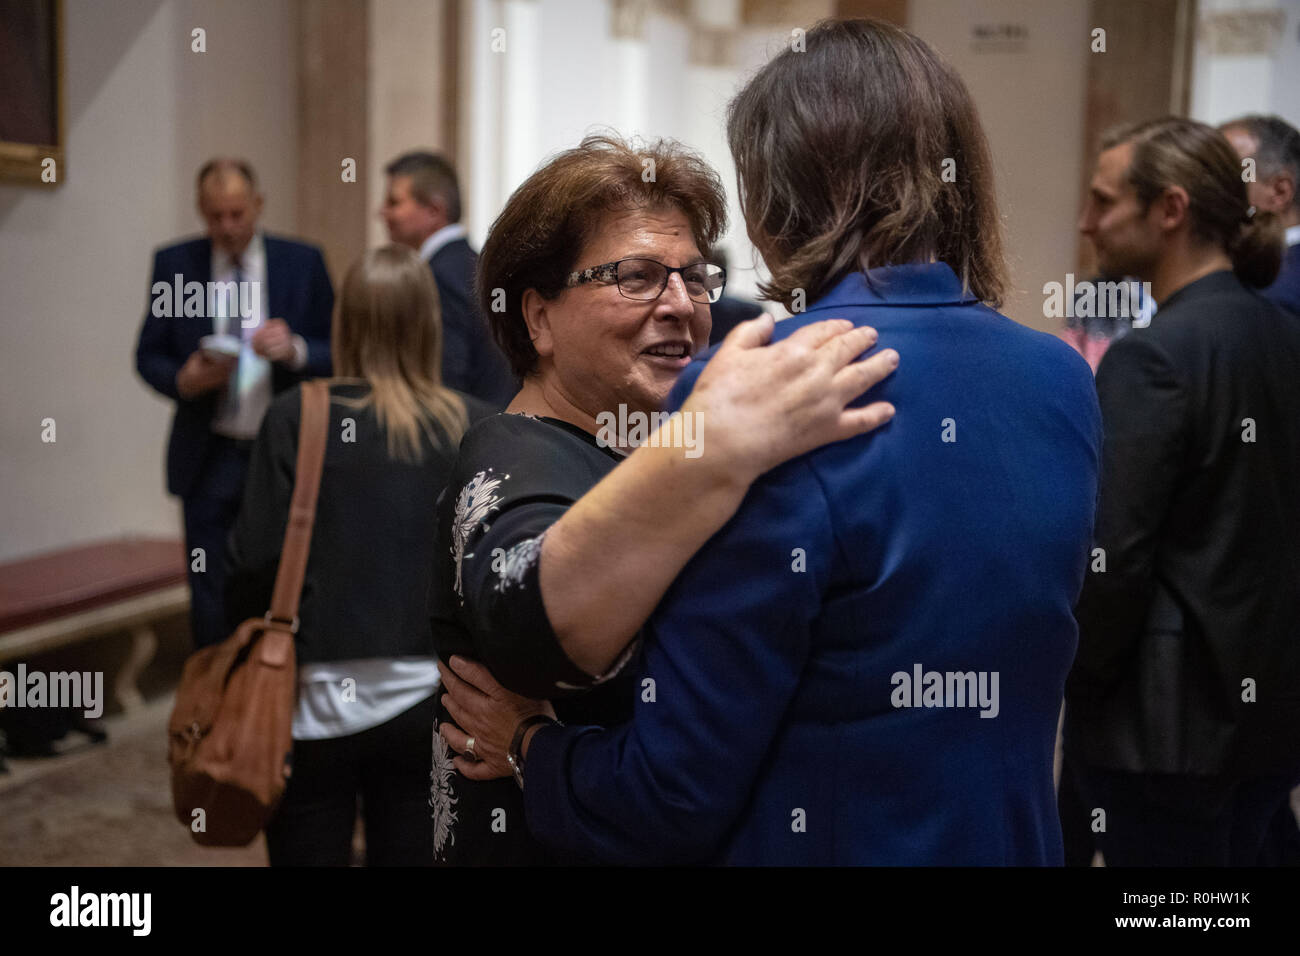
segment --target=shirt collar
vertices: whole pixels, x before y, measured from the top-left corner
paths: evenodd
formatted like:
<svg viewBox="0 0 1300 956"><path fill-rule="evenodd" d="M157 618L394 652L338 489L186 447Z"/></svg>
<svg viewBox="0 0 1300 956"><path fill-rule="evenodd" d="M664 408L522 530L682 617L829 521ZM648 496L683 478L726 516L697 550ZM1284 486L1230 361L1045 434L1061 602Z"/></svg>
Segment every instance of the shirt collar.
<svg viewBox="0 0 1300 956"><path fill-rule="evenodd" d="M920 305L975 304L979 299L968 290L963 290L961 281L946 263L933 262L886 266L873 269L866 273L854 272L845 277L806 311L821 311L859 305Z"/></svg>
<svg viewBox="0 0 1300 956"><path fill-rule="evenodd" d="M240 257L241 261L242 272L246 275L257 270L265 256L263 238L263 233L259 230L254 235ZM233 271L233 258L225 250L219 250L213 245L212 262L212 275L218 275Z"/></svg>
<svg viewBox="0 0 1300 956"><path fill-rule="evenodd" d="M467 229L462 223L456 222L443 227L435 232L426 239L419 250L420 258L426 261L430 260L442 247L467 235Z"/></svg>
<svg viewBox="0 0 1300 956"><path fill-rule="evenodd" d="M1288 247L1300 244L1300 224L1286 228L1285 233L1285 242Z"/></svg>

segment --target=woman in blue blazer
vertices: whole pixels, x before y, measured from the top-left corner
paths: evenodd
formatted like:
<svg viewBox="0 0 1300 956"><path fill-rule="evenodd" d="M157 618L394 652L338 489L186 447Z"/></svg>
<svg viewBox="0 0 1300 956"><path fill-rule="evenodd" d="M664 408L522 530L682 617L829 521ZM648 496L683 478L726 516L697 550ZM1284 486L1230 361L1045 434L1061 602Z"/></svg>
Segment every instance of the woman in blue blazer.
<svg viewBox="0 0 1300 956"><path fill-rule="evenodd" d="M646 624L631 722L614 727L553 725L543 705L510 695L479 665L454 659L448 682L460 726L487 753L507 752L523 787L528 828L542 842L585 859L608 863L1060 865L1062 845L1051 776L1057 719L1077 634L1072 612L1089 558L1101 425L1089 367L1065 344L996 313L1004 278L988 150L962 81L922 41L890 25L860 21L827 21L808 33L805 52L779 54L730 105L728 128L749 233L772 273L764 293L798 314L778 325L775 340L831 315L877 328L880 344L906 356L906 369L872 394L897 408L895 419L876 433L816 449L767 473L754 484L736 514L686 566ZM707 354L684 371L668 402L680 406L708 359ZM463 749L464 734L444 726L451 747ZM504 769L487 760L473 766L484 776Z"/></svg>

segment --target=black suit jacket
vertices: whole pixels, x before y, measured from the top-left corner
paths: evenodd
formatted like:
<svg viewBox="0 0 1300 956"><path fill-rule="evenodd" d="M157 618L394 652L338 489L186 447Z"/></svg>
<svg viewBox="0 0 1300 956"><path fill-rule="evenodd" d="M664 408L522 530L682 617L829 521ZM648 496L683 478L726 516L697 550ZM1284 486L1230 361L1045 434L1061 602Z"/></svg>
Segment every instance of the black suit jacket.
<svg viewBox="0 0 1300 956"><path fill-rule="evenodd" d="M430 258L430 265L440 297L443 334L442 378L447 386L476 397L498 410L504 409L520 387L477 307L474 287L478 256L465 239L458 239L444 245Z"/></svg>
<svg viewBox="0 0 1300 956"><path fill-rule="evenodd" d="M1104 550L1104 571L1096 552L1077 609L1081 640L1067 691L1067 748L1091 766L1152 773L1290 772L1300 766L1300 319L1280 310L1225 271L1210 274L1169 296L1148 328L1136 329L1110 346L1098 369L1097 384L1105 431L1095 546Z"/></svg>
<svg viewBox="0 0 1300 956"><path fill-rule="evenodd" d="M219 396L215 391L191 400L180 398L174 381L179 370L203 337L213 332L212 317L161 317L153 315L151 291L135 354L137 372L154 389L177 403L167 450L167 484L169 492L186 498L198 479L208 455L213 434L210 427ZM301 371L294 371L278 363L273 364L272 389L276 394L307 378L332 374L329 338L333 306L333 291L323 257L317 247L264 234L267 289L270 317L284 318L292 332L302 336L307 346L307 364ZM156 250L150 288L160 281L170 287L178 274L183 284L192 281L207 283L211 278L211 239L202 236Z"/></svg>

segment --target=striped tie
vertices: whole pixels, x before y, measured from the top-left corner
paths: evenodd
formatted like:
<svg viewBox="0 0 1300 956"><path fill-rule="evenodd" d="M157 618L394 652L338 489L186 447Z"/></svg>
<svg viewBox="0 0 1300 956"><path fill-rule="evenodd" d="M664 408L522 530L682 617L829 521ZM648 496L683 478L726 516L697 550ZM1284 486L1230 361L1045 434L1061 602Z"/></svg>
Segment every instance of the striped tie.
<svg viewBox="0 0 1300 956"><path fill-rule="evenodd" d="M247 307L244 302L243 287L243 269L240 257L234 256L233 261L236 295L229 301L234 302L233 315L228 316L226 324L226 334L237 334L243 345L238 357L236 366L228 380L225 398L225 407L230 417L237 415L239 404L241 374L245 365L245 353L248 348L248 341L255 330L244 326L242 314ZM231 326L236 322L238 331Z"/></svg>

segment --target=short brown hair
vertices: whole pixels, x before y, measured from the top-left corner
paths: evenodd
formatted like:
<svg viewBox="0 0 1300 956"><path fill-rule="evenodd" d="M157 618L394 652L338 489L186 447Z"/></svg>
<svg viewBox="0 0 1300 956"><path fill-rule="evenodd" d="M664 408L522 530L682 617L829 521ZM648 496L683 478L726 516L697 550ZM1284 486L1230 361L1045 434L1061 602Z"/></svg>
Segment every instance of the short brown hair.
<svg viewBox="0 0 1300 956"><path fill-rule="evenodd" d="M768 62L733 100L728 108L727 135L736 166L741 206L750 235L772 276L759 290L790 308L798 288L813 302L849 273L885 265L938 260L947 264L979 299L997 306L1007 283L991 161L975 107L961 78L921 39L888 23L863 19L823 20L804 36L805 53L789 48ZM945 182L948 168L956 177Z"/></svg>
<svg viewBox="0 0 1300 956"><path fill-rule="evenodd" d="M1134 148L1127 175L1144 210L1170 186L1179 186L1187 193L1189 218L1193 234L1205 242L1221 247L1231 258L1234 271L1244 284L1262 288L1272 283L1280 268L1284 249L1281 221L1276 215L1259 210L1250 213L1247 189L1237 154L1223 134L1211 126L1193 120L1172 116L1130 124L1106 132L1100 145L1104 151L1130 142Z"/></svg>
<svg viewBox="0 0 1300 956"><path fill-rule="evenodd" d="M385 167L385 173L390 176L409 176L412 196L425 205L431 205L435 199L441 199L445 205L448 222L459 222L462 214L459 185L454 166L443 156L426 151L413 151L400 156Z"/></svg>
<svg viewBox="0 0 1300 956"><path fill-rule="evenodd" d="M598 221L606 212L672 206L684 213L701 254L708 256L726 224L725 192L717 173L698 155L670 138L634 145L612 134L588 135L577 147L557 154L536 171L512 195L491 228L480 255L477 282L479 306L516 375L522 378L536 371L538 355L531 342L522 310L523 293L531 288L548 300L558 296Z"/></svg>

